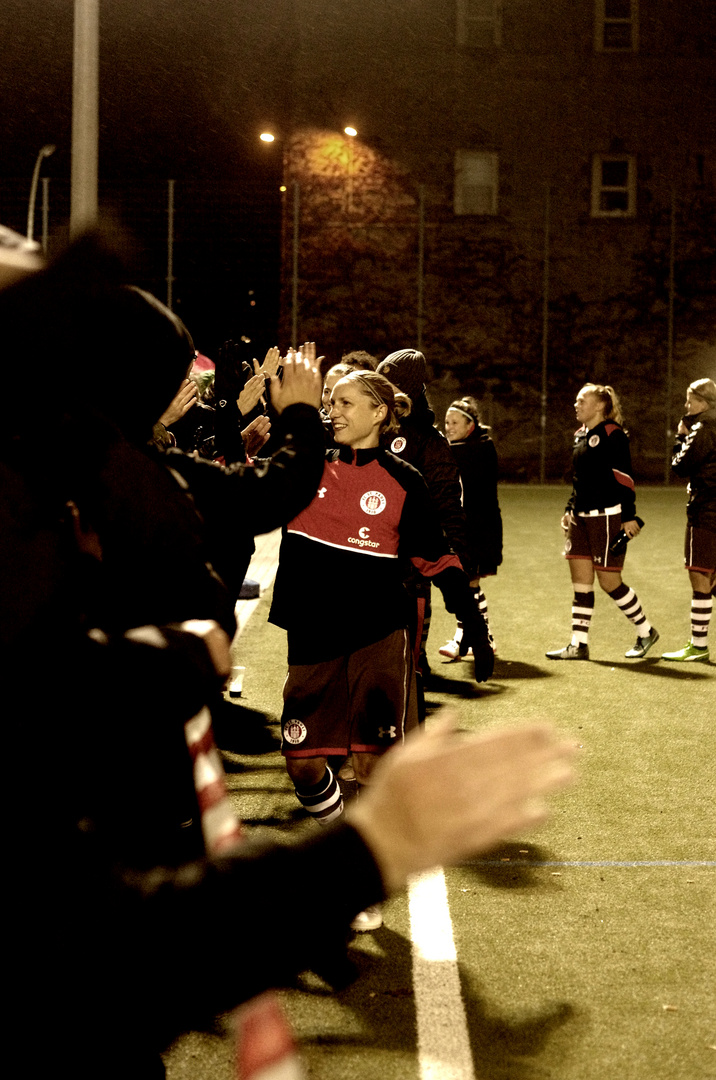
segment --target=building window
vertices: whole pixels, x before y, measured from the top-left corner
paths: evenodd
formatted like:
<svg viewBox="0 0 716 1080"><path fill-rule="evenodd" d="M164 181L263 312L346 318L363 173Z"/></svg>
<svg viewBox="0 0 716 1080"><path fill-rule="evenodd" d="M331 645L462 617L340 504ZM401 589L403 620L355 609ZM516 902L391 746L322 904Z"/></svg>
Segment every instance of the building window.
<svg viewBox="0 0 716 1080"><path fill-rule="evenodd" d="M630 217L636 215L636 160L634 156L618 155L595 155L593 159L592 178L592 217Z"/></svg>
<svg viewBox="0 0 716 1080"><path fill-rule="evenodd" d="M502 0L457 0L457 47L472 49L489 49L502 44Z"/></svg>
<svg viewBox="0 0 716 1080"><path fill-rule="evenodd" d="M638 0L595 0L595 52L611 52L638 51Z"/></svg>
<svg viewBox="0 0 716 1080"><path fill-rule="evenodd" d="M498 177L498 154L490 152L459 150L456 152L455 165L454 211L458 215L495 215L497 211Z"/></svg>

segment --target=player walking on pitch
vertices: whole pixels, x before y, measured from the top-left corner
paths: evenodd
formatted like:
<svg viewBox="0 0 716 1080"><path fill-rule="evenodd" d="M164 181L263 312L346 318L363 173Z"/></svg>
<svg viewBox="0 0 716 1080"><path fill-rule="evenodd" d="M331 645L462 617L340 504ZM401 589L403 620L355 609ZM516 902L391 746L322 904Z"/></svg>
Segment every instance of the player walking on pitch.
<svg viewBox="0 0 716 1080"><path fill-rule="evenodd" d="M576 418L581 424L574 437L573 460L573 490L561 522L566 535L565 556L569 563L574 592L572 611L572 639L565 648L548 652L546 656L553 660L589 660L588 634L594 607L594 578L596 573L599 584L636 628L638 635L634 646L625 653L626 658L643 658L660 636L646 618L636 594L621 579L625 553L614 554L612 546L622 528L628 540L639 534L641 526L636 518L634 486L628 437L623 427L619 401L612 387L588 383L579 391L575 403Z"/></svg>
<svg viewBox="0 0 716 1080"><path fill-rule="evenodd" d="M449 547L433 509L424 480L414 468L380 447L381 437L398 428L396 396L404 409L410 404L384 376L372 371L353 372L334 385L329 406L337 449L328 450L321 485L312 503L287 525L281 547L270 620L287 630L289 671L284 690L282 752L299 801L319 823L327 823L343 813L342 795L327 758L351 755L358 785L367 784L380 755L403 741L405 733L417 724L417 703L411 644L408 632L411 608L403 583L407 559L441 588L447 609L464 623L461 650L474 649L476 679L481 682L492 674L494 660L485 625L460 562ZM370 909L357 915L353 929L370 930L382 925L380 910ZM312 603L305 583L323 582L321 601Z"/></svg>

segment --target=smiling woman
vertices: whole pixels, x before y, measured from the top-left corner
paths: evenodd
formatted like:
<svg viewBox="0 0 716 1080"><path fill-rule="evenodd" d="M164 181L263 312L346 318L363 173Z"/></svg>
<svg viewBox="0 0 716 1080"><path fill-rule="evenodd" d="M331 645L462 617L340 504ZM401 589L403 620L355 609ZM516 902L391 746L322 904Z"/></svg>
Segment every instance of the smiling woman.
<svg viewBox="0 0 716 1080"><path fill-rule="evenodd" d="M321 824L329 823L343 813L343 797L327 759L352 755L358 785L367 784L380 754L403 741L406 732L417 725L416 689L408 624L413 609L403 586L405 558L441 588L447 608L464 623L463 646L474 650L478 681L492 674L493 653L467 577L438 525L423 478L414 468L381 447L381 440L398 428L398 416L409 412L410 402L384 376L372 371L359 371L340 379L333 388L329 409L337 448L327 451L321 485L311 505L288 524L281 547L270 620L287 630L289 671L285 685L282 721L282 751L300 803ZM380 911L368 910L357 915L353 929L370 930L382 925ZM328 603L307 602L305 582L327 582Z"/></svg>

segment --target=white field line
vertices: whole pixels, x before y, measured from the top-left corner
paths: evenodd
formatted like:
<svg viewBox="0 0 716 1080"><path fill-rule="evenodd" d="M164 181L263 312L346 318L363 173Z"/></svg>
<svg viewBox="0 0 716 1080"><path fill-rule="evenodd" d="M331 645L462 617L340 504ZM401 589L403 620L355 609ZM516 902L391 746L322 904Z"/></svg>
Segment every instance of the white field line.
<svg viewBox="0 0 716 1080"><path fill-rule="evenodd" d="M419 1060L421 1080L475 1080L466 1019L462 998L445 880L442 869L412 878L408 894L411 931L414 987L417 1019ZM275 579L281 530L276 531L256 538L256 551L247 572L248 577L260 582L262 595ZM240 634L257 608L259 600L237 600L236 615Z"/></svg>
<svg viewBox="0 0 716 1080"><path fill-rule="evenodd" d="M273 532L255 537L255 552L251 560L246 577L259 582L261 595L270 588L276 574L279 548L281 537L281 530L276 528ZM240 635L259 604L259 598L252 600L237 600L235 611L237 622L237 634Z"/></svg>
<svg viewBox="0 0 716 1080"><path fill-rule="evenodd" d="M438 869L411 879L408 892L413 964L413 981L417 1018L419 1063L421 1080L474 1080L473 1063L461 990L444 872Z"/></svg>

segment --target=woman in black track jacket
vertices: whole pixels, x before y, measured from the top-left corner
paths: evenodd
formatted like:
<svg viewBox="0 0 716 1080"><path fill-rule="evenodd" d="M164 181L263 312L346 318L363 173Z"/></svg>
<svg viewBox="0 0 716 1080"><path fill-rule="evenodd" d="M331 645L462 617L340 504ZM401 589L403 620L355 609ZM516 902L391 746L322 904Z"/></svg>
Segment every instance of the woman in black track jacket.
<svg viewBox="0 0 716 1080"><path fill-rule="evenodd" d="M595 572L600 585L637 629L638 636L634 646L625 653L626 658L642 658L660 636L646 618L636 595L622 580L621 572L624 562L624 551L615 553L613 546L621 529L629 539L639 534L640 526L636 518L634 486L628 437L623 427L619 401L612 387L588 383L579 391L575 404L576 417L581 425L575 433L573 453L573 489L561 523L566 534L565 555L569 563L574 590L572 613L572 640L565 648L545 653L552 660L589 660L588 633L594 606L594 582Z"/></svg>

